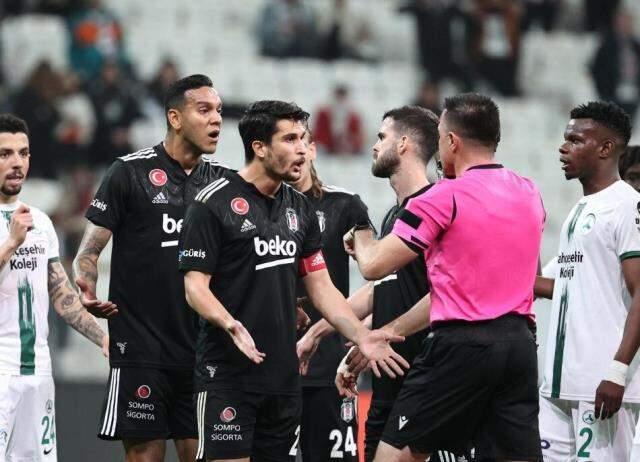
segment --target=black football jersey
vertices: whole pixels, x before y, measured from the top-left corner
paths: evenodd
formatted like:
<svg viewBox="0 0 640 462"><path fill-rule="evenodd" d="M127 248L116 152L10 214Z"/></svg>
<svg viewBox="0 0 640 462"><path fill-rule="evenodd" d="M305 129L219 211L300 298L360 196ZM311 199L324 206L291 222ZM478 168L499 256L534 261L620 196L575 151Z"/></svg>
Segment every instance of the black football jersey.
<svg viewBox="0 0 640 462"><path fill-rule="evenodd" d="M349 255L344 251L343 240L343 235L355 225L369 222L367 207L358 196L343 189L334 186L324 185L321 197L314 196L311 191L305 193L315 208L322 237L323 254L332 282L345 297L349 297ZM317 350L311 359L307 375L302 377L302 386L334 386L335 372L342 358L346 352L345 341L341 334L335 333L322 340ZM308 300L304 305L305 312L309 315L312 324L323 318ZM304 284L300 281L298 285L298 296L307 296Z"/></svg>
<svg viewBox="0 0 640 462"><path fill-rule="evenodd" d="M180 268L184 273L193 270L211 274L210 290L234 318L242 323L252 336L258 349L266 354L265 361L257 366L241 353L225 330L202 320L196 351L196 364L195 375L198 388L207 390L233 389L266 394L299 394L300 386L296 348L296 285L299 278L299 259L314 256L322 265L321 237L314 207L305 196L286 184L282 185L273 199L264 195L235 172L227 171L223 177L202 190L187 212L180 244Z"/></svg>
<svg viewBox="0 0 640 462"><path fill-rule="evenodd" d="M373 329L382 327L406 312L429 292L429 288L424 260L421 258L417 258L396 272L380 280L374 282L373 311L372 325ZM377 402L384 403L392 403L397 396L403 382L402 378L392 379L385 375L379 378L372 375L372 399ZM410 363L421 350L423 341L428 331L422 331L406 338L404 342L392 344L393 349L399 353ZM406 205L409 199L425 192L432 185L429 185L406 198L402 204L393 206L384 217L381 230L381 237L390 234L397 218Z"/></svg>
<svg viewBox="0 0 640 462"><path fill-rule="evenodd" d="M138 366L177 369L192 369L195 361L195 340L197 336L197 315L185 302L183 275L178 270L178 240L187 207L202 188L221 175L225 169L216 162L203 158L189 174L171 157L161 144L118 158L108 170L85 216L94 224L111 230L113 235L110 271L109 299L118 305L119 313L109 318L110 350L110 362L112 366Z"/></svg>

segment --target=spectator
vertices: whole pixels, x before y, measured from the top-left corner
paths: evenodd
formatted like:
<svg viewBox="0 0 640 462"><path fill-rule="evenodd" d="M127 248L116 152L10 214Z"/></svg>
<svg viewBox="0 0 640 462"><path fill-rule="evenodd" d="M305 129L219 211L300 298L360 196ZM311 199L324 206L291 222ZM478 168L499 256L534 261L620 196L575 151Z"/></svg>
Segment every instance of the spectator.
<svg viewBox="0 0 640 462"><path fill-rule="evenodd" d="M374 30L369 21L366 12L355 10L348 0L334 0L333 8L326 8L322 10L325 14L321 15L318 21L322 44L320 52L320 57L327 60L332 60L344 58L374 62L379 59L379 49Z"/></svg>
<svg viewBox="0 0 640 462"><path fill-rule="evenodd" d="M101 0L82 0L82 6L75 14L71 14L68 23L70 38L70 60L72 68L84 81L89 81L97 77L106 60L112 60L128 72L129 66L125 56L123 44L123 31L116 17L101 4Z"/></svg>
<svg viewBox="0 0 640 462"><path fill-rule="evenodd" d="M524 0L524 12L523 31L527 31L538 23L545 32L551 32L555 25L555 22L560 5L563 0Z"/></svg>
<svg viewBox="0 0 640 462"><path fill-rule="evenodd" d="M465 10L460 7L460 2L453 0L408 0L402 3L398 11L413 14L416 20L416 31L419 48L420 61L429 79L436 84L447 78L452 79L461 86L462 91L471 91L475 86L473 69L469 53L472 30L471 19Z"/></svg>
<svg viewBox="0 0 640 462"><path fill-rule="evenodd" d="M633 19L629 12L620 8L614 18L614 27L604 34L592 62L591 71L600 99L613 101L622 107L633 119L637 110L640 97L640 42L634 34L633 27Z"/></svg>
<svg viewBox="0 0 640 462"><path fill-rule="evenodd" d="M263 9L258 27L260 38L262 54L266 56L281 58L296 57L306 57L313 56L315 52L314 47L316 40L316 30L315 19L312 9L302 0L268 0Z"/></svg>
<svg viewBox="0 0 640 462"><path fill-rule="evenodd" d="M364 137L361 118L351 105L349 101L348 88L343 85L337 85L334 90L333 101L328 105L320 109L317 114L314 130L315 141L319 150L332 154L360 154L363 150Z"/></svg>
<svg viewBox="0 0 640 462"><path fill-rule="evenodd" d="M59 75L52 67L48 61L40 61L29 76L25 85L14 97L12 102L13 112L26 121L30 129L30 150L38 162L32 162L29 175L33 177L48 178L55 178L58 172L59 164L57 157L59 150L54 132L60 120L60 115L56 107L56 101L61 93L61 84Z"/></svg>
<svg viewBox="0 0 640 462"><path fill-rule="evenodd" d="M148 92L150 97L162 108L164 107L164 96L170 84L178 80L179 76L177 66L173 60L169 58L165 58L155 75L149 83L148 86Z"/></svg>
<svg viewBox="0 0 640 462"><path fill-rule="evenodd" d="M473 41L478 73L483 78L497 91L504 96L516 96L520 93L517 88L516 77L520 46L520 30L519 11L515 4L512 0L476 0L474 12L475 34Z"/></svg>
<svg viewBox="0 0 640 462"><path fill-rule="evenodd" d="M77 165L88 165L89 161L88 149L92 141L96 123L96 119L93 106L87 94L82 91L79 77L73 73L69 73L62 77L62 94L57 103L57 108L60 115L60 119L55 132L60 151L60 167L65 169Z"/></svg>
<svg viewBox="0 0 640 462"><path fill-rule="evenodd" d="M94 109L97 123L94 140L91 150L91 160L94 165L105 166L113 161L115 157L123 155L132 151L130 140L129 129L132 123L142 115L130 86L123 77L117 64L112 61L106 61L100 74L100 78L91 85L88 90Z"/></svg>
<svg viewBox="0 0 640 462"><path fill-rule="evenodd" d="M426 109L430 110L439 116L441 112L441 102L440 91L438 85L428 80L425 80L419 89L418 95L414 101L413 105L422 107Z"/></svg>

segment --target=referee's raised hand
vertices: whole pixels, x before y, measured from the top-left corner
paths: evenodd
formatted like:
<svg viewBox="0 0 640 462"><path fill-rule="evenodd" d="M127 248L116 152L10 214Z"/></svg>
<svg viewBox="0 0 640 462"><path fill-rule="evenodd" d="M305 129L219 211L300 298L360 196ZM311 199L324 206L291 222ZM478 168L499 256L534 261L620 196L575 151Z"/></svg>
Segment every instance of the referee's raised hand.
<svg viewBox="0 0 640 462"><path fill-rule="evenodd" d="M227 328L227 331L231 337L238 349L252 361L257 364L263 363L266 354L258 350L251 335L239 320L234 320L233 324Z"/></svg>
<svg viewBox="0 0 640 462"><path fill-rule="evenodd" d="M409 369L410 365L403 357L392 349L389 342L401 342L406 339L402 336L393 335L380 329L368 331L358 343L358 346L361 352L368 360L373 373L379 378L381 377L380 368L390 377L394 378L399 375L404 375L404 369Z"/></svg>

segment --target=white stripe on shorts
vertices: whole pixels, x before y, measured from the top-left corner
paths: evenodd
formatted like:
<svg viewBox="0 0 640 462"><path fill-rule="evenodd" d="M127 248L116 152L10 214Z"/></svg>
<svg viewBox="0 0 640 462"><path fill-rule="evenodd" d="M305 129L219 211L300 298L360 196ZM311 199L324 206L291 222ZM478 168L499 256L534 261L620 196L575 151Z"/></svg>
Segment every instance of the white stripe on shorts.
<svg viewBox="0 0 640 462"><path fill-rule="evenodd" d="M204 454L205 438L204 426L205 415L206 401L207 391L198 393L197 408L197 416L198 438L198 447L196 456L196 460L204 459L205 453Z"/></svg>
<svg viewBox="0 0 640 462"><path fill-rule="evenodd" d="M104 413L104 417L103 424L101 429L100 434L105 436L109 436L107 430L109 426L109 422L111 421L111 416L115 394L117 393L117 389L116 385L117 379L117 373L118 369L114 368L111 372L111 375L109 388L108 397Z"/></svg>

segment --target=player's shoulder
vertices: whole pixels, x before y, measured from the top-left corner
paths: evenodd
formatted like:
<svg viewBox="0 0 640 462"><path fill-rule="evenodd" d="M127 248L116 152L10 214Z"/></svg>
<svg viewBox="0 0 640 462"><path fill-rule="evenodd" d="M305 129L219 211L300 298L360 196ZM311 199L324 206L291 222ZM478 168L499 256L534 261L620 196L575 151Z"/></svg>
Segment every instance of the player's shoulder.
<svg viewBox="0 0 640 462"><path fill-rule="evenodd" d="M617 206L618 209L628 209L630 206L640 214L640 193L627 183L621 180L616 182L610 190L606 201Z"/></svg>
<svg viewBox="0 0 640 462"><path fill-rule="evenodd" d="M229 166L213 158L208 155L204 155L201 157L202 167L208 171L216 173L220 175L224 174L224 172L229 171L234 171Z"/></svg>
<svg viewBox="0 0 640 462"><path fill-rule="evenodd" d="M230 179L225 175L226 171L224 171L221 176L212 180L198 192L194 198L194 203L202 203L213 208L219 201L217 200L224 196L225 198L228 194L232 194L235 190L234 186Z"/></svg>
<svg viewBox="0 0 640 462"><path fill-rule="evenodd" d="M333 185L323 184L322 189L323 193L331 195L352 197L357 195L356 193L341 187Z"/></svg>
<svg viewBox="0 0 640 462"><path fill-rule="evenodd" d="M120 161L124 163L129 165L146 164L150 162L150 160L156 158L158 154L154 147L147 147L126 155L117 158L116 162Z"/></svg>

